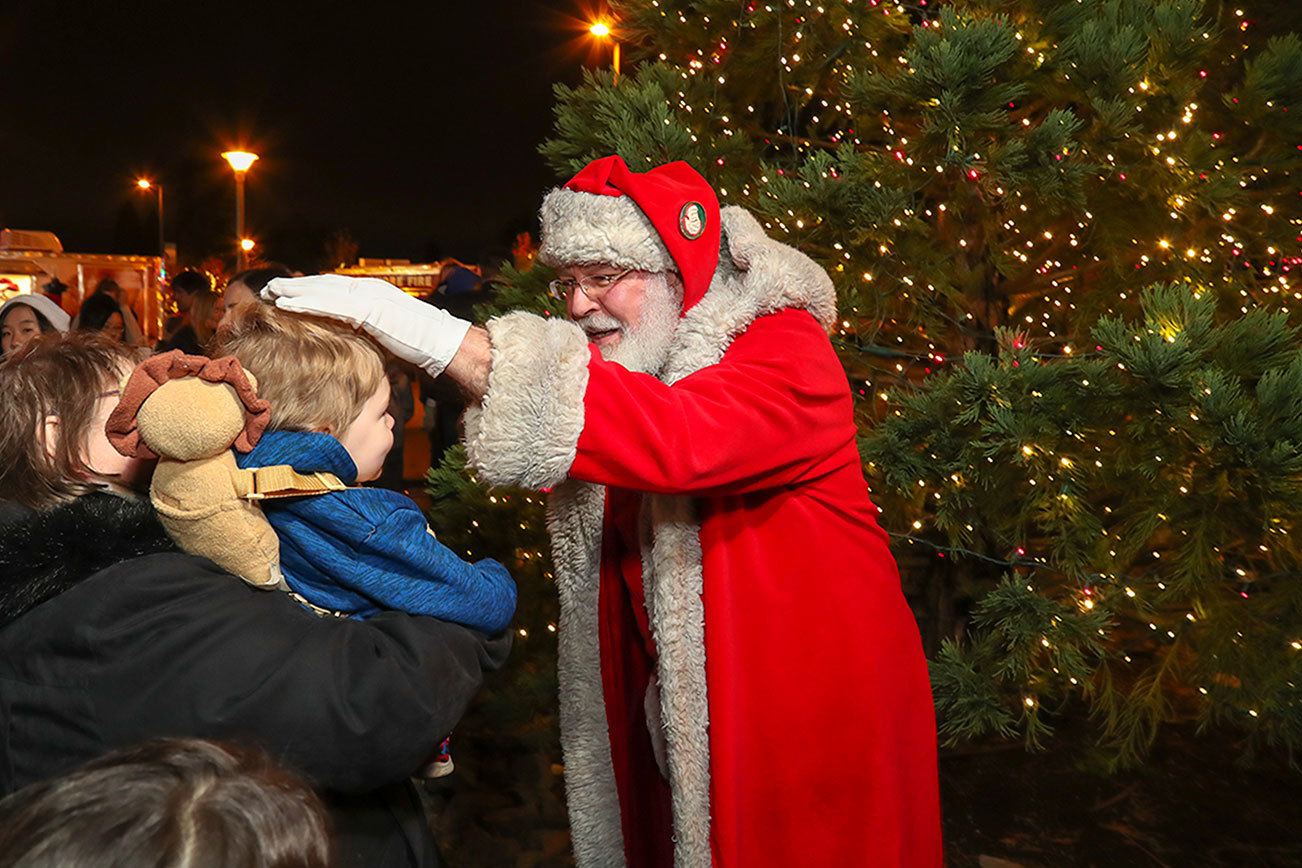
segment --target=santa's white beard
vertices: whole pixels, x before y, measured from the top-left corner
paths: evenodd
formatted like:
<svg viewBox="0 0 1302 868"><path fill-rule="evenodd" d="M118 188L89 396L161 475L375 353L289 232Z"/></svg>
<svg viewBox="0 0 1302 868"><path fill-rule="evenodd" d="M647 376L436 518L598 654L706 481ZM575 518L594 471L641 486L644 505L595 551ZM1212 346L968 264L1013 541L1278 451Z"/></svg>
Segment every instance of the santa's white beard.
<svg viewBox="0 0 1302 868"><path fill-rule="evenodd" d="M680 319L682 301L680 293L671 288L665 274L655 274L648 280L639 322L634 326L627 326L608 314L594 313L585 318L578 324L590 335L613 329L621 330L621 338L615 346L601 349L603 358L617 363L629 370L658 375L667 361Z"/></svg>

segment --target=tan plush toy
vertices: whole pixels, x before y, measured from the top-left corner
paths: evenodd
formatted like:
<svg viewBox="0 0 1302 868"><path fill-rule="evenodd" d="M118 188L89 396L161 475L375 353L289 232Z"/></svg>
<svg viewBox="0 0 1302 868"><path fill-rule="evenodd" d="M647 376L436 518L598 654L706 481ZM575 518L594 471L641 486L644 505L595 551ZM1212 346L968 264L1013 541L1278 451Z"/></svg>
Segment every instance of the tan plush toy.
<svg viewBox="0 0 1302 868"><path fill-rule="evenodd" d="M231 447L245 453L254 447L270 420L270 405L255 394L256 381L232 356L214 360L176 350L153 357L138 365L124 381L120 402L108 419L107 434L117 450L127 456L159 459L151 487L151 499L166 530L182 550L207 558L256 587L284 587L280 569L278 538L260 509L249 500L258 498L257 473L238 469Z"/></svg>

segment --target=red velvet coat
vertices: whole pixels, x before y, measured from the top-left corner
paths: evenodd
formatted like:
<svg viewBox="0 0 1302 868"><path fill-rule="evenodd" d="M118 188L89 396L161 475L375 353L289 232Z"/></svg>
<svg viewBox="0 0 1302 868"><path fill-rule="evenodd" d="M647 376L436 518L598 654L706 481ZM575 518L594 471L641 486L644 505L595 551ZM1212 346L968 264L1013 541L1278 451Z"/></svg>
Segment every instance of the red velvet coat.
<svg viewBox="0 0 1302 868"><path fill-rule="evenodd" d="M660 378L630 372L587 349L569 325L515 314L491 324L495 363L484 408L467 421L471 457L490 479L537 485L555 484L550 521L562 603L561 650L562 733L575 852L581 865L849 866L936 866L941 862L934 714L918 633L860 469L848 384L823 327L833 314L830 281L809 259L768 239L745 211L727 209L723 225L730 255L706 298L684 317L670 364Z"/></svg>

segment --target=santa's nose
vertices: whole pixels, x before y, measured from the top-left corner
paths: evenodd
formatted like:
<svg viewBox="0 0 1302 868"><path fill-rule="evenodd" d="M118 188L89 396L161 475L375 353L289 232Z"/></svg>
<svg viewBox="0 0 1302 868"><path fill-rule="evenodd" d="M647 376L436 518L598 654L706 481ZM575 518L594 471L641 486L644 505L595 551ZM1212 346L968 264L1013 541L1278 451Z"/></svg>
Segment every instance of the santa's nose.
<svg viewBox="0 0 1302 868"><path fill-rule="evenodd" d="M583 292L575 288L568 293L567 300L568 313L571 319L578 320L597 312L601 309L599 304L593 301Z"/></svg>

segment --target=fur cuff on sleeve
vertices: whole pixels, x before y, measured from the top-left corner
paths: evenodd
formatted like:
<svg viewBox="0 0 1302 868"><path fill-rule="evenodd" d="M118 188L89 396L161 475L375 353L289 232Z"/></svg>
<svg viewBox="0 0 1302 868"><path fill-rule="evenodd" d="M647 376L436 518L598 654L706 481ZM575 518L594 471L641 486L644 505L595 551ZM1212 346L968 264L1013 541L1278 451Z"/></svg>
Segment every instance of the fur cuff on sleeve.
<svg viewBox="0 0 1302 868"><path fill-rule="evenodd" d="M587 385L590 353L583 331L572 323L519 312L491 320L487 325L493 350L488 390L481 406L469 408L465 418L465 437L469 462L488 483L540 488L553 486L565 479L574 460L578 439L584 424L584 397Z"/></svg>

